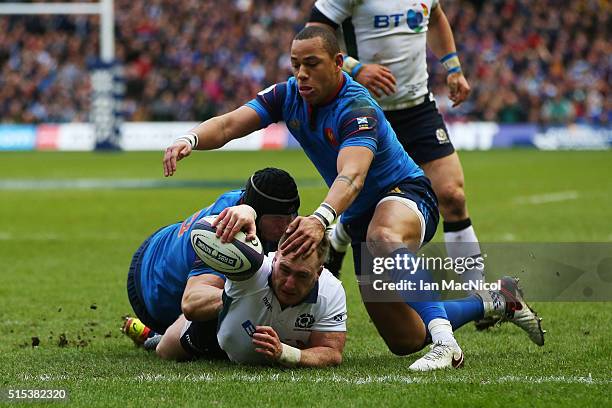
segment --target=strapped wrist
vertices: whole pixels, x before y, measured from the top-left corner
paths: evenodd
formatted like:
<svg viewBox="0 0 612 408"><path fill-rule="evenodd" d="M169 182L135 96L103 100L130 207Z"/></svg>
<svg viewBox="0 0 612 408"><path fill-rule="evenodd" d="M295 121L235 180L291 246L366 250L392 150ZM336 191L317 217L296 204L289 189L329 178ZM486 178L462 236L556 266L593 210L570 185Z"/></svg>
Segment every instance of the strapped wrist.
<svg viewBox="0 0 612 408"><path fill-rule="evenodd" d="M462 72L460 62L458 56L456 52L451 52L445 56L440 59L440 63L444 66L447 71L447 74Z"/></svg>
<svg viewBox="0 0 612 408"><path fill-rule="evenodd" d="M323 224L324 228L328 228L337 218L337 213L335 209L329 204L323 201L320 205L311 216L315 217Z"/></svg>
<svg viewBox="0 0 612 408"><path fill-rule="evenodd" d="M344 60L343 65L341 69L352 77L355 78L355 77L363 67L363 64L358 60L354 58L347 55L343 56Z"/></svg>
<svg viewBox="0 0 612 408"><path fill-rule="evenodd" d="M281 355L278 360L279 363L287 367L293 367L297 366L300 362L301 358L301 350L283 343L281 341L282 350Z"/></svg>
<svg viewBox="0 0 612 408"><path fill-rule="evenodd" d="M191 131L181 136L174 141L176 142L181 141L185 141L189 143L193 150L197 147L199 140L198 136L195 132Z"/></svg>

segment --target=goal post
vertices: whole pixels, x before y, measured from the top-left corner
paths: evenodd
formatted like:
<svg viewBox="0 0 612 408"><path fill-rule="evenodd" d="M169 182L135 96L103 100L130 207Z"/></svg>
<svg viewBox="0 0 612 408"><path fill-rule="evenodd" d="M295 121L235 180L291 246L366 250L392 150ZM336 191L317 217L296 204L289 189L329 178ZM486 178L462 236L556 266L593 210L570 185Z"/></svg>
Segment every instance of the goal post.
<svg viewBox="0 0 612 408"><path fill-rule="evenodd" d="M90 67L92 88L90 116L90 121L94 124L96 139L96 149L115 150L119 148L121 117L121 110L120 106L124 91L121 68L115 61L114 6L114 0L101 0L97 3L0 3L0 15L48 15L87 14L100 16L100 46L99 61Z"/></svg>

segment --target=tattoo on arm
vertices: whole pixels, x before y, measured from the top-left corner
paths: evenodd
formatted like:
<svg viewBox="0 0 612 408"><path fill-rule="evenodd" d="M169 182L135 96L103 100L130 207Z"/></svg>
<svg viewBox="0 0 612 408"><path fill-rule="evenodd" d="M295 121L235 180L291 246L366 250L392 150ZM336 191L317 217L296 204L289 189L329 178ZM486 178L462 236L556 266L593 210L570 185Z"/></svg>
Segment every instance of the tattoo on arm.
<svg viewBox="0 0 612 408"><path fill-rule="evenodd" d="M355 186L353 182L355 180L347 176L342 175L338 175L336 179L336 181L341 181L347 183L350 187L355 188Z"/></svg>

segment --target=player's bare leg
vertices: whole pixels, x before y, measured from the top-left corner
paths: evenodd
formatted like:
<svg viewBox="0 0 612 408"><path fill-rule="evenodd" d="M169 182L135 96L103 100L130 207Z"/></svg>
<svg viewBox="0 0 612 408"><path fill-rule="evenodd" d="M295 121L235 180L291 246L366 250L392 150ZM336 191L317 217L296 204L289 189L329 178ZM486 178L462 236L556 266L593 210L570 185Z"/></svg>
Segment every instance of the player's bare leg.
<svg viewBox="0 0 612 408"><path fill-rule="evenodd" d="M420 165L430 180L439 202L439 210L445 221L451 222L455 222L463 220L469 217L465 199L464 186L464 174L457 152L452 153L452 154Z"/></svg>
<svg viewBox="0 0 612 408"><path fill-rule="evenodd" d="M369 298L366 307L369 314L381 335L391 350L397 354L406 354L421 349L425 341L425 327L429 331L433 344L432 350L412 365L410 369L422 371L448 367L460 367L463 362L463 354L453 335L452 327L449 321L442 303L429 293L430 297L415 301L388 303L373 302ZM422 230L425 226L422 217L414 202L396 197L391 197L379 204L369 225L366 239L369 251L374 257L395 256L405 256L412 257L418 250L422 242ZM429 273L421 269L402 276L415 282L429 278ZM389 271L391 275L399 271ZM364 291L362 286L362 297Z"/></svg>
<svg viewBox="0 0 612 408"><path fill-rule="evenodd" d="M178 319L166 330L155 350L157 355L164 360L185 361L193 357L185 351L181 344L180 339L184 326L187 321L183 315L180 315Z"/></svg>
<svg viewBox="0 0 612 408"><path fill-rule="evenodd" d="M426 339L426 331L422 320L414 310L405 303L397 302L388 303L378 302L365 302L365 307L372 321L391 352L397 355L408 355L419 351L424 347Z"/></svg>

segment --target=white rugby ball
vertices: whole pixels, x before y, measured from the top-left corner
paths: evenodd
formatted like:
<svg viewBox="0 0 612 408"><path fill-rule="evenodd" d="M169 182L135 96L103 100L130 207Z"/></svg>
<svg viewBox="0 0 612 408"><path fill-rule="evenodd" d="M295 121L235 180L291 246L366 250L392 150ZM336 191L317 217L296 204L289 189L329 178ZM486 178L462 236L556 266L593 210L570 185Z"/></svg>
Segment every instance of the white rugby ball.
<svg viewBox="0 0 612 408"><path fill-rule="evenodd" d="M228 243L223 243L220 239L216 237L216 228L211 226L217 216L207 216L197 221L194 226L191 232L191 244L197 256L208 266L234 280L240 280L245 279L251 276L260 269L264 259L264 253L262 245L257 237L247 242L245 233L241 231L237 233L232 241Z"/></svg>

